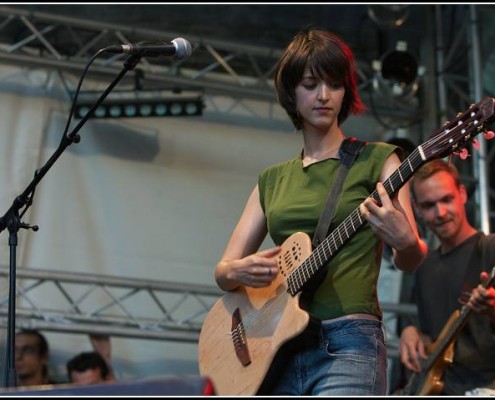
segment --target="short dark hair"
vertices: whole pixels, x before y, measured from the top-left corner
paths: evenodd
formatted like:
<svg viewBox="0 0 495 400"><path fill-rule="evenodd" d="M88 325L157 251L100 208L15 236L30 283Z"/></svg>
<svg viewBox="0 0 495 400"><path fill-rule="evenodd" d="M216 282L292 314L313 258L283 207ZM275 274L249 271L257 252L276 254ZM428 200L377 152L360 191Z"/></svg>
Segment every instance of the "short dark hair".
<svg viewBox="0 0 495 400"><path fill-rule="evenodd" d="M47 341L44 335L39 332L38 330L32 329L22 329L17 332L17 334L24 334L34 336L36 337L38 341L38 345L39 355L43 356L48 355L49 351L49 346Z"/></svg>
<svg viewBox="0 0 495 400"><path fill-rule="evenodd" d="M83 372L90 369L99 369L101 372L102 379L106 379L109 373L109 369L107 364L103 357L97 352L92 351L90 352L84 352L80 353L69 360L66 365L69 380L71 380L71 372Z"/></svg>
<svg viewBox="0 0 495 400"><path fill-rule="evenodd" d="M360 98L357 87L357 68L354 55L349 45L337 35L324 29L318 28L308 28L296 34L282 55L277 65L274 80L279 103L286 111L296 129L301 130L303 121L297 110L295 95L295 89L303 77L304 70L307 66L316 77L333 84L342 84L346 90L338 118L338 125L342 124L351 113L360 114L365 108Z"/></svg>

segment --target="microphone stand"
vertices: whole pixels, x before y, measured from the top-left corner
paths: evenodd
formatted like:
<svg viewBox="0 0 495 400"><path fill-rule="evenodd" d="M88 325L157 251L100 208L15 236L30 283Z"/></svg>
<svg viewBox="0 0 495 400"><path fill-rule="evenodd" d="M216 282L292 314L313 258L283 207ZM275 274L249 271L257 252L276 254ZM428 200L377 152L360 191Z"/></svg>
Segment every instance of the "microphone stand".
<svg viewBox="0 0 495 400"><path fill-rule="evenodd" d="M6 350L4 379L5 387L13 387L17 386L17 378L15 370L15 313L16 309L15 305L16 287L16 258L17 236L19 229L31 229L34 231L38 231L38 226L33 226L21 222L19 212L20 207L26 206L24 213L31 204L35 189L37 185L67 147L73 143L77 143L81 140L78 132L96 109L103 101L128 71L134 69L141 58L142 54L130 55L124 62L124 67L118 75L101 95L95 103L80 121L73 131L64 136L59 146L51 157L44 166L36 171L35 176L24 192L17 196L12 205L2 218L0 218L0 232L7 228L9 232L10 262L9 275L9 297L7 331L7 341Z"/></svg>

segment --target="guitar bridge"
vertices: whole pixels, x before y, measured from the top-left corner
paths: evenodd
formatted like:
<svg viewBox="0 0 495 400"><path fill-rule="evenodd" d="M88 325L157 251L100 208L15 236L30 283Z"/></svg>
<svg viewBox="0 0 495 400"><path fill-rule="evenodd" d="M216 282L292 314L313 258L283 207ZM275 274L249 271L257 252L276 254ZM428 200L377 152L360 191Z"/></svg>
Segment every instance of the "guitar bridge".
<svg viewBox="0 0 495 400"><path fill-rule="evenodd" d="M237 357L243 366L247 366L251 363L251 359L249 354L244 327L241 317L239 307L234 312L232 317L232 321L231 334L235 350Z"/></svg>

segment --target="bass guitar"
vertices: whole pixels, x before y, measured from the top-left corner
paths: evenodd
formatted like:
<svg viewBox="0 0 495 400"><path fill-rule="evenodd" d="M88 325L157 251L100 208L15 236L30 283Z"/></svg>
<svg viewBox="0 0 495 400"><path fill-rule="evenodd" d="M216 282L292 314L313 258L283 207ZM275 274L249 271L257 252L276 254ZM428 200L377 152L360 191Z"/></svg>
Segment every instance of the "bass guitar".
<svg viewBox="0 0 495 400"><path fill-rule="evenodd" d="M303 333L310 325L310 314L303 309L300 297L308 281L326 268L331 259L366 222L358 207L313 250L309 236L301 232L293 234L283 243L277 260L279 273L269 286L262 288L241 287L226 293L213 304L203 322L198 343L198 354L200 374L211 379L218 395L235 396L248 396L262 393L265 386L276 373L275 360L282 352L283 346ZM457 116L455 120L447 123L431 135L428 140L414 150L383 184L388 193L392 198L422 164L430 160L444 157L465 147L479 132L486 131L485 124L494 117L494 98L487 97ZM371 195L380 205L376 189Z"/></svg>
<svg viewBox="0 0 495 400"><path fill-rule="evenodd" d="M453 362L455 341L473 311L464 305L461 309L454 311L446 323L435 342L430 345L426 349L428 356L420 362L421 366L421 372L417 372L412 373L407 383L403 389L398 391L397 395L412 396L438 395L442 392L444 384L441 378L446 367ZM493 267L490 275L482 285L486 288L495 284L495 267Z"/></svg>

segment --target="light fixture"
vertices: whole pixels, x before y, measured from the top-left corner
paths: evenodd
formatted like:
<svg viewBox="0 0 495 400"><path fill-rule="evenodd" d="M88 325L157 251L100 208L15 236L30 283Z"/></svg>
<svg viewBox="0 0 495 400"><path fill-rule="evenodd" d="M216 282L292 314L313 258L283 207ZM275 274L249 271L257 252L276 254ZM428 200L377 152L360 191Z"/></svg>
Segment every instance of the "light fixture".
<svg viewBox="0 0 495 400"><path fill-rule="evenodd" d="M153 90L131 90L127 91L112 91L88 118L126 118L149 117L174 117L181 116L185 117L198 116L202 115L204 106L202 95L196 92ZM96 102L101 94L98 92L80 92L77 104L75 108L75 118L79 119L84 117Z"/></svg>
<svg viewBox="0 0 495 400"><path fill-rule="evenodd" d="M407 4L394 4L388 5L380 4L368 5L368 14L371 19L382 28L396 28L404 24L404 22L408 19L410 10L410 6Z"/></svg>
<svg viewBox="0 0 495 400"><path fill-rule="evenodd" d="M375 76L373 82L374 89L382 94L393 97L407 97L416 93L418 89L418 77L424 73L424 69L420 67L417 60L411 53L407 51L407 43L402 41L398 41L395 49L386 53L378 60L373 61L372 67L375 72Z"/></svg>

